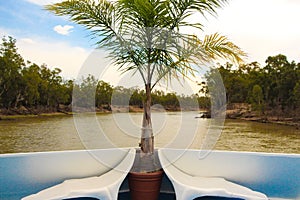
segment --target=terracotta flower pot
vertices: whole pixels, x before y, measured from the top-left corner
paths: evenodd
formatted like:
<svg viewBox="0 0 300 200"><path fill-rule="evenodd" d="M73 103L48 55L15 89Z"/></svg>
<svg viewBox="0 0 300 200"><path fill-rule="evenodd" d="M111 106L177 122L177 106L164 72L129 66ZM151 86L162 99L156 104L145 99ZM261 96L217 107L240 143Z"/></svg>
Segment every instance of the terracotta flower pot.
<svg viewBox="0 0 300 200"><path fill-rule="evenodd" d="M128 178L131 197L132 200L157 200L159 196L160 190L163 174L163 170L159 170L159 171L147 173L134 172L130 172Z"/></svg>

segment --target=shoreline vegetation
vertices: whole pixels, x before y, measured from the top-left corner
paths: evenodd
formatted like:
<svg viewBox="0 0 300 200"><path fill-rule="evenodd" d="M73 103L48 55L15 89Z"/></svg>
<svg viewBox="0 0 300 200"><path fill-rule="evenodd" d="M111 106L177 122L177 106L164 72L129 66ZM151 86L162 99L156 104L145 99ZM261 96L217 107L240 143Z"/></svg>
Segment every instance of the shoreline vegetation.
<svg viewBox="0 0 300 200"><path fill-rule="evenodd" d="M297 128L295 129L300 129L300 120L299 116L291 117L290 116L278 115L274 114L274 112L270 111L263 114L258 112L259 111L253 111L251 107L251 104L240 103L238 104L232 104L228 106L230 108L226 110L226 119L237 119L255 122L263 123L267 123L281 125L293 126Z"/></svg>
<svg viewBox="0 0 300 200"><path fill-rule="evenodd" d="M293 126L300 130L300 118L296 118L280 116L276 116L271 114L267 115L261 115L256 111L251 111L251 104L240 103L238 104L233 104L229 105L226 111L226 119L234 119L250 121L254 122L275 124L280 125ZM23 118L32 117L52 117L70 115L76 114L76 112L72 112L71 106L60 105L59 110L51 109L39 109L41 110L33 109L28 109L24 107L17 109L5 110L7 109L0 109L0 120L15 120ZM80 112L93 113L100 114L123 113L129 112L132 113L143 113L143 108L139 106L114 106L111 108L107 106L102 106L102 107L87 109L81 109ZM189 108L182 109L179 107L170 107L164 108L161 106L153 106L153 112L170 112L191 111L195 111L199 112L199 116L195 116L195 118L210 118L209 111L205 109ZM79 109L76 110L79 111Z"/></svg>
<svg viewBox="0 0 300 200"><path fill-rule="evenodd" d="M77 108L72 109L71 104L76 105L80 111L101 113L120 112L143 112L143 106L145 91L137 87L127 88L120 86L115 86L89 75L78 80L65 79L60 75L61 71L58 67L52 70L45 64L40 66L24 59L18 52L15 38L3 36L0 47L0 120L7 120L25 117L67 115L73 115L72 110L76 112ZM234 66L228 62L224 65L219 64L204 75L206 81L198 80L199 92L190 96L157 90L151 92L152 105L162 105L156 107L156 111L204 111L208 112L211 106L211 100L216 99L213 94L218 94L218 87L213 87L215 75L221 75L226 91L227 112L226 117L230 119L240 119L265 123L271 123L294 126L300 129L300 63L289 62L286 56L280 54L276 56L269 56L263 66L256 62ZM112 108L111 105L126 105Z"/></svg>
<svg viewBox="0 0 300 200"><path fill-rule="evenodd" d="M60 105L59 108L34 108L36 109L28 108L21 106L20 108L8 109L1 109L0 107L0 120L13 119L15 119L25 117L47 116L68 115L72 115L77 113L78 112L92 113L103 114L107 114L115 112L116 113L123 113L127 112L136 113L142 113L144 109L140 106L106 106L108 105L98 107L90 108L75 108L73 113L71 106ZM189 108L182 109L179 107L168 107L164 108L161 106L155 106L152 108L153 112L162 112L167 111L167 112L190 111L198 111L198 109L189 107Z"/></svg>

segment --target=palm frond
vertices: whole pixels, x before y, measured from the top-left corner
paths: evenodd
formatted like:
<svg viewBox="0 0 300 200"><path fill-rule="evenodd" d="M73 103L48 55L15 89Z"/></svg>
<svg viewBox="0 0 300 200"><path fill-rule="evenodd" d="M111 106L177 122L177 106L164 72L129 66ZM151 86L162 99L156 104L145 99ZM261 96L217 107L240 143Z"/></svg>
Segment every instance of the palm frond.
<svg viewBox="0 0 300 200"><path fill-rule="evenodd" d="M221 58L228 59L229 59L234 62L239 63L243 61L243 58L247 56L248 55L232 42L228 40L227 36L223 36L218 33L213 33L215 34L207 35L205 36L203 41L199 41L199 43L207 53L207 55L213 59Z"/></svg>
<svg viewBox="0 0 300 200"><path fill-rule="evenodd" d="M88 0L67 0L63 2L47 6L46 9L58 15L65 15L69 16L70 20L83 26L90 30L93 37L98 39L97 44L99 48L105 48L109 51L109 55L115 64L119 66L119 70L123 72L131 71L140 73L145 83L150 82L155 77L154 85L163 78L171 78L188 77L193 75L195 71L195 66L200 62L205 62L211 59L220 58L228 58L240 62L245 54L241 49L227 39L227 38L216 33L205 37L203 41L199 40L196 36L185 35L175 31L184 26L195 27L201 30L202 26L201 23L188 22L187 20L195 11L203 15L216 13L216 9L222 7L227 0L151 0L120 0L115 2L111 2L107 0Z"/></svg>
<svg viewBox="0 0 300 200"><path fill-rule="evenodd" d="M187 23L186 19L190 16L195 13L195 12L200 13L204 16L207 14L214 15L216 14L216 9L220 8L228 1L226 0L208 0L210 1L202 0L169 0L168 11L169 12L172 19L173 19L171 24L167 27L174 31L174 28L178 28L183 25ZM188 23L188 25L194 26L201 29L203 25Z"/></svg>

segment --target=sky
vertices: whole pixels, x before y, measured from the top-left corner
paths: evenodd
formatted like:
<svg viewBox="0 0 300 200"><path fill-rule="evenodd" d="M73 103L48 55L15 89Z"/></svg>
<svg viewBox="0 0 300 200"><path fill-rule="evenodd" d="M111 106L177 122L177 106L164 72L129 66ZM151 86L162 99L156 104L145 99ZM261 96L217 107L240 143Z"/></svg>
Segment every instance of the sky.
<svg viewBox="0 0 300 200"><path fill-rule="evenodd" d="M94 49L94 41L90 39L89 32L82 27L69 21L67 17L59 17L43 9L43 5L58 2L61 0L0 0L0 37L7 36L13 36L17 41L17 46L20 53L24 59L39 64L45 63L49 68L53 68L57 67L62 69L62 76L67 79L77 77L79 71L87 60L91 55ZM268 56L274 56L280 54L286 55L289 61L300 62L300 26L298 21L300 18L300 0L231 0L222 8L217 11L218 15L213 17L208 16L206 19L199 19L204 25L204 32L200 36L217 32L228 37L232 41L244 50L248 55L247 62L252 62L257 61L263 66ZM105 74L105 81L111 82L119 75L113 70Z"/></svg>

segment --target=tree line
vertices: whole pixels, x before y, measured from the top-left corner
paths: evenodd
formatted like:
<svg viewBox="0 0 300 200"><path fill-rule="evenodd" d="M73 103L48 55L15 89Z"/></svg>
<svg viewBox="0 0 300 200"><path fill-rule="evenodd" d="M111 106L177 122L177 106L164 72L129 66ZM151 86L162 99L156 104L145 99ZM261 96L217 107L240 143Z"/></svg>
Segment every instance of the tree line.
<svg viewBox="0 0 300 200"><path fill-rule="evenodd" d="M264 66L260 66L256 61L249 64L244 64L236 68L230 63L225 64L218 67L218 71L222 76L224 85L226 89L226 96L228 105L235 103L247 103L251 104L253 110L257 111L261 115L273 115L278 116L282 115L291 116L299 116L300 102L300 63L296 63L295 61L289 62L286 56L281 54L274 56L269 56L266 60ZM213 78L214 74L212 71L206 75L207 80Z"/></svg>
<svg viewBox="0 0 300 200"><path fill-rule="evenodd" d="M52 70L44 64L40 66L29 61L25 61L22 56L18 53L15 39L11 37L3 37L0 52L0 107L8 109L12 108L16 108L20 106L33 107L45 106L46 107L55 107L59 104L70 104L73 84L72 81L64 81L60 75L61 71L58 67Z"/></svg>
<svg viewBox="0 0 300 200"><path fill-rule="evenodd" d="M91 107L95 106L99 108L101 107L103 108L110 109L111 106L135 106L143 108L143 104L145 99L145 91L137 87L127 88L122 86L118 86L114 87L108 83L102 80L98 80L93 76L89 75L89 76L83 79L80 84L74 84L73 93L73 105L80 107ZM210 106L210 101L208 97L200 97L197 95L179 95L173 92L165 92L160 90L156 90L151 93L152 99L152 105L158 104L163 106L166 110L191 109L196 109L200 106L201 108L206 109Z"/></svg>
<svg viewBox="0 0 300 200"><path fill-rule="evenodd" d="M58 68L50 69L44 64L40 66L29 61L25 61L18 51L15 38L9 37L3 37L0 52L0 108L7 110L17 109L22 106L31 109L57 111L61 105L70 107L72 102L81 107L102 107L109 110L112 104L117 105L127 105L137 106L142 108L145 95L145 91L136 87L131 88L127 88L120 86L115 87L108 83L97 79L92 74L78 82L74 80L65 80L60 74L62 70ZM210 99L213 92L208 90L207 83L214 78L214 73L218 70L223 79L223 81L226 91L226 96L228 105L235 103L247 103L251 104L253 110L257 111L261 114L277 114L296 115L300 109L300 63L296 63L295 61L289 62L286 56L282 55L268 57L263 67L256 62L241 65L236 68L231 64L219 65L216 70L212 70L205 75L207 82L203 82L198 86L202 89L196 94L188 96L158 90L152 91L152 104L159 104L163 106L167 109L174 110L181 108L193 109L196 101L201 109L209 109L211 104ZM204 92L207 95L199 95ZM72 99L74 95L77 99Z"/></svg>
<svg viewBox="0 0 300 200"><path fill-rule="evenodd" d="M111 105L130 105L143 107L143 102L145 95L145 91L135 87L131 88L127 88L120 86L115 87L106 82L97 79L93 76L83 77L81 81L69 80L65 80L60 74L62 70L58 68L50 69L44 64L40 66L29 61L25 61L18 51L15 38L10 37L3 37L0 52L0 108L7 110L16 110L21 107L38 111L58 111L62 105L71 107L70 106L74 100L76 106L87 107L103 107L109 110ZM160 104L169 109L174 110L179 108L179 106L189 108L194 107L195 101L200 103L201 107L205 108L209 108L209 98L205 97L200 97L196 95L186 96L182 95L180 96L175 93L167 93L157 90L152 93L153 100L153 104ZM72 99L75 95L75 99Z"/></svg>

